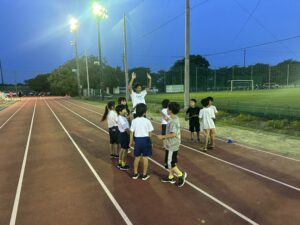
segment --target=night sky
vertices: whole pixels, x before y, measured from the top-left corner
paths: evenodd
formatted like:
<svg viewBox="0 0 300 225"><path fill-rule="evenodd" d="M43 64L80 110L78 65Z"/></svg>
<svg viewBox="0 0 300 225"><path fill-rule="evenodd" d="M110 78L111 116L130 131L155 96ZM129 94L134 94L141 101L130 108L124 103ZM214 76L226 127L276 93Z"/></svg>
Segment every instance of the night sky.
<svg viewBox="0 0 300 225"><path fill-rule="evenodd" d="M83 55L85 50L90 54L97 55L97 38L96 21L91 12L91 1L87 0L0 0L0 58L2 62L5 82L10 83L14 82L14 72L19 83L40 73L50 72L57 67L73 57L73 51L69 43L72 39L68 22L70 16L78 17L80 24L78 39L79 54ZM293 0L190 0L191 10L191 54L198 54L205 55L277 40L300 35L300 1ZM185 0L104 0L100 3L107 8L110 17L101 23L101 28L103 56L111 66L122 66L123 42L123 14L126 13L128 20L127 28L128 34L128 56L129 68L137 66L148 66L154 71L170 68L174 61L184 56L184 19ZM251 64L259 62L275 64L285 59L291 59L300 60L300 37L290 40L260 47L248 49L246 63ZM232 53L208 56L212 69L222 66L243 65L243 51L237 51Z"/></svg>

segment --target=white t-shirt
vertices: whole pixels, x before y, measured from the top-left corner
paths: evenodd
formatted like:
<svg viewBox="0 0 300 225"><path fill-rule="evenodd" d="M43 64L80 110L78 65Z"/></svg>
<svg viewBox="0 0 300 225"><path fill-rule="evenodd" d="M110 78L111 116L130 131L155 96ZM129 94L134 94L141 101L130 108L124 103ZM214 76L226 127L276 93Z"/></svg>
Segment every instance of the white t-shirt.
<svg viewBox="0 0 300 225"><path fill-rule="evenodd" d="M128 130L129 128L129 123L127 119L126 118L126 117L119 115L118 118L118 128L121 133L125 132L127 128Z"/></svg>
<svg viewBox="0 0 300 225"><path fill-rule="evenodd" d="M108 126L109 128L113 127L118 126L118 116L116 112L117 111L111 110L110 110L107 116L107 120Z"/></svg>
<svg viewBox="0 0 300 225"><path fill-rule="evenodd" d="M168 120L167 122L166 118L170 118L170 117L167 112L169 110L167 108L163 108L161 111L162 116L161 120L161 124L167 125L168 124Z"/></svg>
<svg viewBox="0 0 300 225"><path fill-rule="evenodd" d="M144 117L138 117L132 120L131 129L130 127L131 132L134 132L134 136L137 137L149 137L149 133L153 131L154 129L150 120Z"/></svg>
<svg viewBox="0 0 300 225"><path fill-rule="evenodd" d="M217 108L213 105L212 104L209 108L213 109L213 110L216 115L218 112Z"/></svg>
<svg viewBox="0 0 300 225"><path fill-rule="evenodd" d="M213 119L215 119L215 115L214 110L210 107L206 108L204 108L200 110L199 117L201 120L201 124L203 129L210 129L215 128L215 125Z"/></svg>
<svg viewBox="0 0 300 225"><path fill-rule="evenodd" d="M133 108L135 108L137 104L142 103L146 104L145 99L146 94L147 96L147 91L145 90L144 90L139 93L135 93L137 92L132 91L131 96Z"/></svg>

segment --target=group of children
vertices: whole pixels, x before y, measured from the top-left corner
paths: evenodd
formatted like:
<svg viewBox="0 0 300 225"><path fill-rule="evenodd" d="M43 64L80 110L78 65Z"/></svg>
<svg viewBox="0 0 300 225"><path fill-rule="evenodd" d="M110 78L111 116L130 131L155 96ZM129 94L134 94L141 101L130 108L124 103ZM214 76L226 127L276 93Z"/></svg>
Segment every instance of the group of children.
<svg viewBox="0 0 300 225"><path fill-rule="evenodd" d="M151 77L149 73L147 75L149 87L143 91L141 84L136 84L133 90L132 86L137 75L134 72L128 88L131 96L133 108L131 112L129 111L126 98L120 97L118 100L118 105L116 106L114 101L108 102L103 117L101 121L107 121L109 131L111 155L111 158L118 158L118 168L121 170L129 170L130 168L127 162L127 153L133 149L134 158L132 179L137 179L141 176L142 180L147 180L150 176L148 172L148 157L152 157L152 150L151 133L154 129L150 120L146 117L147 109L145 98L147 91L151 86ZM176 115L179 113L180 109L179 103L166 101L164 102L163 117L163 130L162 134L157 136L163 143L165 151L165 165L169 172L168 176L161 179L162 182L174 184L176 182L175 175L177 178L177 186L182 187L185 183L187 173L180 170L177 165L177 155L181 140L179 119ZM141 175L140 175L138 171L140 161L143 161L143 170Z"/></svg>
<svg viewBox="0 0 300 225"><path fill-rule="evenodd" d="M215 119L218 112L216 108L213 104L214 100L212 97L208 97L201 100L201 103L203 107L201 110L197 105L197 103L196 99L191 99L190 102L190 106L187 110L185 119L190 121L189 122L189 130L191 133L191 142L194 142L194 135L196 131L197 136L197 140L200 144L200 130L203 130L203 132L205 139L203 150L203 151L207 152L207 149L212 149L215 147L214 142L215 144L214 139L216 134Z"/></svg>

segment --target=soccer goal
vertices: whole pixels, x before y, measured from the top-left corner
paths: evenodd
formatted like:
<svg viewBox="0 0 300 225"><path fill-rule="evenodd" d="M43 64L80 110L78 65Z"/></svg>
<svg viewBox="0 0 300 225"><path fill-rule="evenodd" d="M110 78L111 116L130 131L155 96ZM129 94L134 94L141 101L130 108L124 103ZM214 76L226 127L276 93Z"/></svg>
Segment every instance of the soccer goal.
<svg viewBox="0 0 300 225"><path fill-rule="evenodd" d="M253 91L254 89L254 81L252 80L230 80L231 87L230 90L233 91L234 89L237 90L249 90Z"/></svg>

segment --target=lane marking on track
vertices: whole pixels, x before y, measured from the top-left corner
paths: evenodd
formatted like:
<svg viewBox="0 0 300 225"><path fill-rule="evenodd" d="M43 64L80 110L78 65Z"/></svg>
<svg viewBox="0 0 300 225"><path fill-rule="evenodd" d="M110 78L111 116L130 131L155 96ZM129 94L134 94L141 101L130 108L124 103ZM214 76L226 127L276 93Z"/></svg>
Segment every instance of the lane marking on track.
<svg viewBox="0 0 300 225"><path fill-rule="evenodd" d="M267 176L249 169L222 159L202 152L196 149L183 144L179 144L183 147L190 150L202 155L216 160L234 167L247 172L263 178L276 183L284 186L297 191L300 191L300 188L283 182L273 178ZM154 134L154 135L158 136L155 134ZM60 102L59 104L61 104Z"/></svg>
<svg viewBox="0 0 300 225"><path fill-rule="evenodd" d="M105 192L106 194L117 210L127 225L132 225L132 223L123 210L112 194L107 187L96 171L93 167L89 161L82 152L78 145L77 144L64 126L58 117L46 101L44 100L50 110L56 119L75 147L87 165Z"/></svg>
<svg viewBox="0 0 300 225"><path fill-rule="evenodd" d="M15 116L27 103L26 101L22 106L18 108L19 109L15 111L4 123L0 126L0 130Z"/></svg>
<svg viewBox="0 0 300 225"><path fill-rule="evenodd" d="M270 152L263 150L248 146L243 144L237 143L233 143L233 145L235 145L246 148L250 150L252 150L260 152L271 155L290 160L298 162L300 162L300 159L298 159L290 157L285 156L271 152ZM86 108L73 103L71 101L61 100L64 101L69 102L69 103L77 106L78 107L83 108L89 111L96 113L100 115L102 115L102 114L96 111L89 109ZM80 103L95 107L101 109L103 109L102 108L95 105L83 102ZM216 139L225 143L226 143L226 140L220 138L216 138ZM189 130L184 128L181 128L181 130L182 130L189 133ZM153 120L154 123L159 124L161 124L158 122Z"/></svg>
<svg viewBox="0 0 300 225"><path fill-rule="evenodd" d="M251 224L256 225L258 225L258 223L257 223L241 213L231 207L225 203L219 200L208 193L201 189L195 185L188 181L186 181L187 184L194 189L203 194L210 199L220 205L227 209L239 217L243 219ZM107 134L108 134L108 132L99 126L77 113L60 103L56 101L56 103L62 106L69 111L95 127L100 130ZM157 165L162 168L165 169L163 165L162 165L156 161L150 158L148 159L150 160Z"/></svg>
<svg viewBox="0 0 300 225"><path fill-rule="evenodd" d="M10 225L14 225L16 224L16 220L18 209L20 198L21 192L24 176L27 159L29 148L31 137L33 124L35 116L36 107L37 99L36 99L32 115L32 117L29 132L26 145L25 152L23 160L20 174L15 197L13 208L10 220Z"/></svg>

